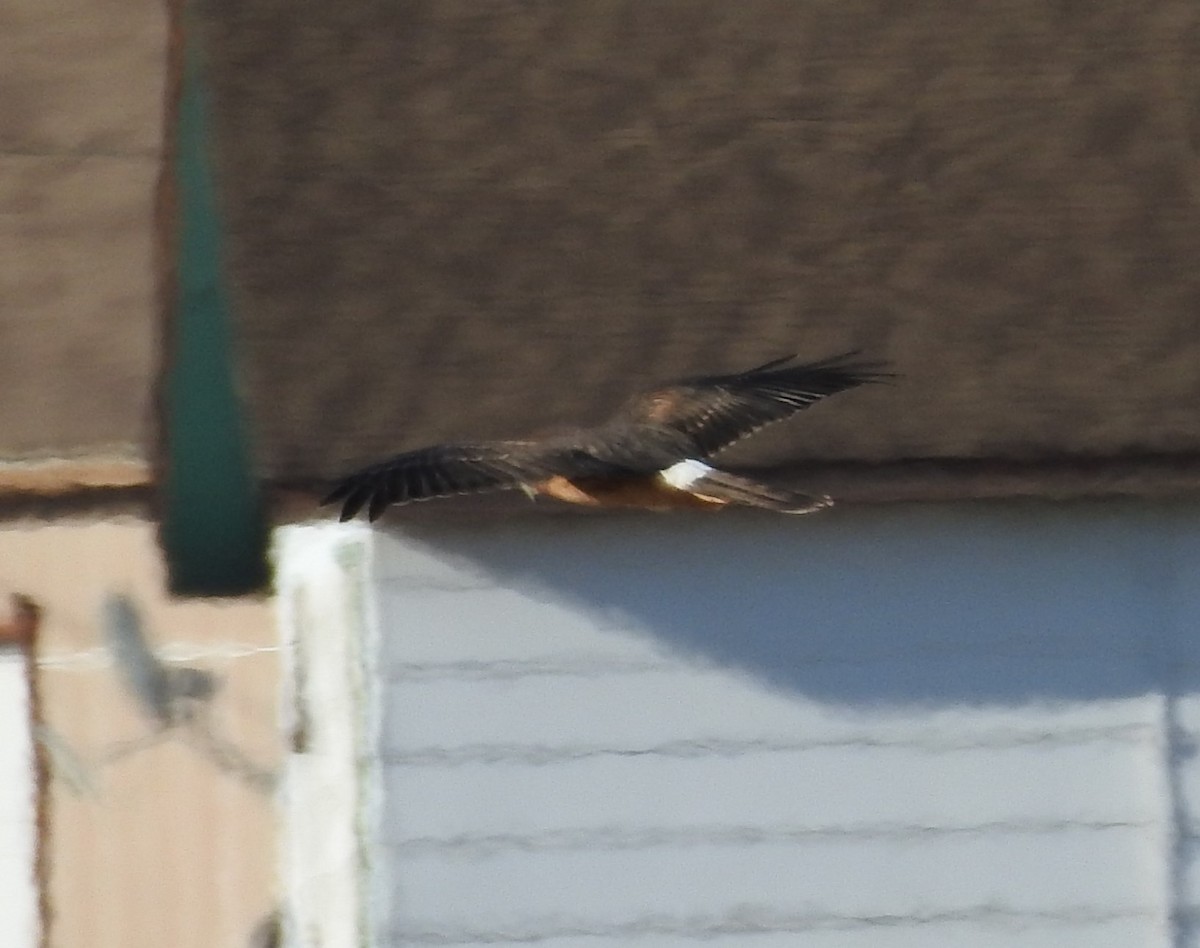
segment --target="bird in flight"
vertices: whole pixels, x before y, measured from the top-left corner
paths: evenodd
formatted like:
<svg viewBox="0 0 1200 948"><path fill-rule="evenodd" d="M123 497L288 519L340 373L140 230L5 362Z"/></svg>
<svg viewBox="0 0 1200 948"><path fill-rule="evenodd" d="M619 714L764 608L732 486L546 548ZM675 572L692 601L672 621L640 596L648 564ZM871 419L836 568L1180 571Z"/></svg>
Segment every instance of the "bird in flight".
<svg viewBox="0 0 1200 948"><path fill-rule="evenodd" d="M828 506L832 500L774 487L708 465L706 459L765 426L787 418L830 395L890 377L883 363L859 360L854 352L816 362L796 364L794 354L736 374L687 379L631 398L610 420L598 426L538 439L447 443L403 453L348 475L323 499L322 504L342 503L340 520L349 521L366 505L370 521L376 520L388 506L452 495L511 489L582 505L652 509L721 508L732 504L763 508L785 513L806 513Z"/></svg>

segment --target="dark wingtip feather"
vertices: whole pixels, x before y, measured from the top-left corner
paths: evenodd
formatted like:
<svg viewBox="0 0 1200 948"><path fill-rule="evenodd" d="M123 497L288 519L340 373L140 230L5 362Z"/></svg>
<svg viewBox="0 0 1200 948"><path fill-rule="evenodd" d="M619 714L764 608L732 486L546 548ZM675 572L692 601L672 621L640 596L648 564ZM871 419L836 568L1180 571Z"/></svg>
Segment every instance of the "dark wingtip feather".
<svg viewBox="0 0 1200 948"><path fill-rule="evenodd" d="M739 374L749 376L776 368L793 361L798 358L799 353L793 353L769 361L750 369L746 370Z"/></svg>
<svg viewBox="0 0 1200 948"><path fill-rule="evenodd" d="M326 506L340 502L342 506L339 516L339 522L345 522L351 520L359 512L371 495L371 490L369 486L362 484L358 478L352 476L344 479L336 484L320 501L320 506Z"/></svg>
<svg viewBox="0 0 1200 948"><path fill-rule="evenodd" d="M322 505L341 503L340 521L344 522L352 519L365 509L367 518L371 522L378 520L388 507L453 495L516 487L520 480L510 456L514 448L506 443L485 445L439 445L401 454L348 475L336 483L321 501Z"/></svg>
<svg viewBox="0 0 1200 948"><path fill-rule="evenodd" d="M368 520L373 523L381 517L384 511L390 504L392 500L391 493L385 485L379 485L370 496L370 500L368 508Z"/></svg>
<svg viewBox="0 0 1200 948"><path fill-rule="evenodd" d="M863 349L853 349L813 362L789 365L799 358L799 354L795 353L774 359L736 375L737 380L750 380L765 376L803 372L837 372L849 377L856 384L883 383L896 377L896 373L890 371L890 363L885 361L859 358L863 355Z"/></svg>
<svg viewBox="0 0 1200 948"><path fill-rule="evenodd" d="M362 508L370 498L371 495L368 489L360 487L353 493L348 496L345 501L339 517L339 522L347 522L355 518Z"/></svg>
<svg viewBox="0 0 1200 948"><path fill-rule="evenodd" d="M837 371L853 376L855 380L864 384L885 382L898 376L890 370L890 363L884 360L859 358L863 355L863 349L855 349L809 364L806 368L813 370Z"/></svg>

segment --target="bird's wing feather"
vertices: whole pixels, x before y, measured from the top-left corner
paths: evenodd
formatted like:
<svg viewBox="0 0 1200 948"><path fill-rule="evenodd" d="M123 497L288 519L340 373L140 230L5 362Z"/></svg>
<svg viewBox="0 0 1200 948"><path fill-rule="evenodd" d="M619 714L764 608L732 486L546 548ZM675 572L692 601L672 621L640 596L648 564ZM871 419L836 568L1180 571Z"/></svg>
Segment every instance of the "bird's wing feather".
<svg viewBox="0 0 1200 948"><path fill-rule="evenodd" d="M377 519L387 506L446 496L517 488L553 474L543 448L538 442L505 442L459 443L444 444L399 454L385 461L362 469L340 480L323 500L322 504L342 502L341 521L350 520L366 505L370 521Z"/></svg>
<svg viewBox="0 0 1200 948"><path fill-rule="evenodd" d="M686 435L699 456L707 456L743 438L764 426L787 418L828 396L863 384L885 380L889 375L883 363L858 360L855 352L808 364L787 365L794 357L774 360L759 367L736 374L689 379L637 397L627 404L620 418L627 422L663 426Z"/></svg>

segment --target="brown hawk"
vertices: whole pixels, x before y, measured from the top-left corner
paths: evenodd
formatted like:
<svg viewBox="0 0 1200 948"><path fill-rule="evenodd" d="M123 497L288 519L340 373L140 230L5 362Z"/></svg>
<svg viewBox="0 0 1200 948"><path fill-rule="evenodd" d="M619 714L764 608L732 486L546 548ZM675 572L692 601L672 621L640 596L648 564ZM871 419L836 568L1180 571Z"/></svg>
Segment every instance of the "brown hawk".
<svg viewBox="0 0 1200 948"><path fill-rule="evenodd" d="M388 506L444 496L518 488L531 496L542 495L577 504L651 509L716 508L737 504L802 514L830 505L831 500L768 486L708 465L703 460L764 426L785 419L831 394L887 378L883 363L862 361L850 353L813 363L792 364L797 356L788 356L736 374L688 379L632 398L603 425L539 439L447 443L403 453L352 474L340 481L321 503L342 502L341 521L352 519L366 504L370 521L375 521Z"/></svg>

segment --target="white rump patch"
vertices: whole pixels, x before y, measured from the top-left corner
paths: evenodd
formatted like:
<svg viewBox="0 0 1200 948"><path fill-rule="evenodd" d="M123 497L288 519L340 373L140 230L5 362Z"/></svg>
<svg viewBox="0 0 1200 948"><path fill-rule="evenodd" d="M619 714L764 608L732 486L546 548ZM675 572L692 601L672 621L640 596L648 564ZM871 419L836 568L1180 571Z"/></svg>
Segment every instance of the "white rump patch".
<svg viewBox="0 0 1200 948"><path fill-rule="evenodd" d="M692 459L685 459L659 472L659 477L670 486L682 490L686 490L713 471L712 467L698 460Z"/></svg>

